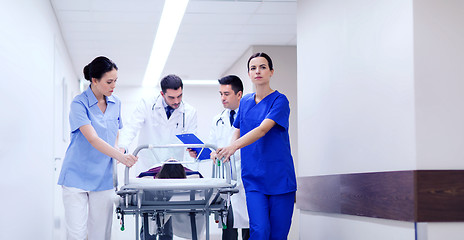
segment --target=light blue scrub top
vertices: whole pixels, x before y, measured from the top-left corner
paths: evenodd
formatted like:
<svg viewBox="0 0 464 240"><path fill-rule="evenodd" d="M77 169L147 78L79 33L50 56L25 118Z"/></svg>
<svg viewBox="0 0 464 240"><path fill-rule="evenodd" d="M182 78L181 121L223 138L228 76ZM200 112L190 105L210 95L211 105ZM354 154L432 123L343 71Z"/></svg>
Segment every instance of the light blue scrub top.
<svg viewBox="0 0 464 240"><path fill-rule="evenodd" d="M99 137L113 147L115 144L118 130L122 128L121 111L121 101L114 95L106 97L107 103L107 107L104 114L97 105L97 100L90 87L86 91L74 98L71 104L70 115L69 114L71 133L71 141L66 153L58 182L59 185L78 188L88 191L99 191L108 190L113 188L113 173L112 158L102 153L93 147L87 140L81 132L79 128L90 123L96 131Z"/></svg>
<svg viewBox="0 0 464 240"><path fill-rule="evenodd" d="M240 103L240 107L233 127L240 128L240 135L242 136L259 126L264 119L270 119L276 122L275 126L269 130L267 134L259 139L255 142L241 149L241 160L242 178L246 192L251 191L257 191L269 195L276 195L297 191L296 179L290 144L288 131L289 125L289 116L290 112L289 103L285 95L275 91L267 96L256 105L255 99L255 93L248 94L243 97Z"/></svg>

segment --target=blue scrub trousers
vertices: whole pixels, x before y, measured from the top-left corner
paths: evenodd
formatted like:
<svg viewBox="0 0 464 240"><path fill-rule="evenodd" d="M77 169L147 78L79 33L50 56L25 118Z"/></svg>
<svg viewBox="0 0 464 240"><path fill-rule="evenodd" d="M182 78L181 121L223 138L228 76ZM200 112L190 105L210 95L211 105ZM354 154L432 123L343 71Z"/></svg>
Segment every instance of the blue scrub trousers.
<svg viewBox="0 0 464 240"><path fill-rule="evenodd" d="M286 240L290 229L294 206L295 196L295 192L277 195L268 195L255 191L246 192L247 205L250 223L250 236L249 240Z"/></svg>

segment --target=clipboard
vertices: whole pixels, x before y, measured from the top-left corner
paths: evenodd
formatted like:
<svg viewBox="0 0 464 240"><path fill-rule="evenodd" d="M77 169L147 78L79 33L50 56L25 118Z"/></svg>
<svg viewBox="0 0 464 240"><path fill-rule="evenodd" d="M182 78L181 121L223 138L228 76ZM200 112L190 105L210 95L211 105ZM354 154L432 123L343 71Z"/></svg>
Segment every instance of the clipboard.
<svg viewBox="0 0 464 240"><path fill-rule="evenodd" d="M177 138L185 144L205 144L194 134L180 134L175 136L177 137ZM192 148L197 154L198 161L199 160L211 159L210 158L210 154L213 152L208 148L204 148L202 152L202 148ZM201 151L201 155L198 156L198 155L200 152Z"/></svg>

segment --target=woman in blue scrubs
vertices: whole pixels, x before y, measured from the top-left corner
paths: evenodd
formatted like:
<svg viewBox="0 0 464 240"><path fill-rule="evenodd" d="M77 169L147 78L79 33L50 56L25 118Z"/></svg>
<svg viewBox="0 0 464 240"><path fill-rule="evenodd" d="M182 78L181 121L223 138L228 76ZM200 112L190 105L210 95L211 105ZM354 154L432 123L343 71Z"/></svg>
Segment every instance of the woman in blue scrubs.
<svg viewBox="0 0 464 240"><path fill-rule="evenodd" d="M113 179L113 158L127 166L132 167L137 160L136 156L123 154L116 148L119 131L122 127L121 112L121 102L117 97L112 95L117 79L117 65L106 57L97 57L84 68L84 76L91 83L88 89L73 99L69 115L71 131L71 141L66 153L58 182L63 188L63 199L67 229L67 239L92 240L111 239L111 230L113 211L113 202L112 198L114 194Z"/></svg>
<svg viewBox="0 0 464 240"><path fill-rule="evenodd" d="M233 126L237 128L234 134L230 146L218 149L216 153L216 159L228 159L236 150L241 149L242 159L242 178L245 188L250 225L250 240L261 240L274 239L279 240L286 239L291 225L296 189L296 180L288 133L290 108L286 96L270 87L270 80L274 72L271 58L266 53L257 53L248 58L248 75L255 86L256 92L247 95L242 98L237 116Z"/></svg>

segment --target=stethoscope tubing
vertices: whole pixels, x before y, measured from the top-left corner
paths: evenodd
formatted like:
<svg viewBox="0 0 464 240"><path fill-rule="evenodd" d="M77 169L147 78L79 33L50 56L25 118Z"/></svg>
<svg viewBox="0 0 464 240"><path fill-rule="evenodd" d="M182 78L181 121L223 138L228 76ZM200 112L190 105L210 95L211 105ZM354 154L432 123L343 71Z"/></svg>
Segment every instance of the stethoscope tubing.
<svg viewBox="0 0 464 240"><path fill-rule="evenodd" d="M221 114L219 118L216 123L216 126L218 126L218 124L221 120L222 125L224 125L223 115L222 117L223 113L227 110L224 109L221 113Z"/></svg>

